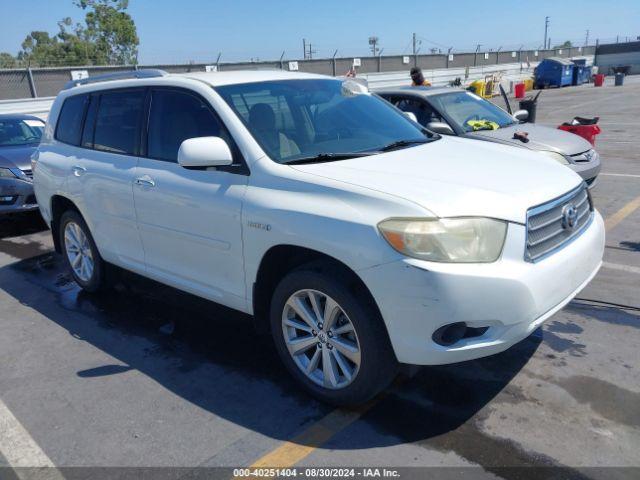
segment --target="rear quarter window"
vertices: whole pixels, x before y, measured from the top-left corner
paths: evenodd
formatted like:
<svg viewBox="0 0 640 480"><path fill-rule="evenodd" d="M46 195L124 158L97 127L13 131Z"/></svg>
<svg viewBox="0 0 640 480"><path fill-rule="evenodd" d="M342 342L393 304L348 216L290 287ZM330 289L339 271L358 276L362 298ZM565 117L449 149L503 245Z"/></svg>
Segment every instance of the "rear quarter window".
<svg viewBox="0 0 640 480"><path fill-rule="evenodd" d="M58 120L56 128L55 138L62 142L73 145L79 145L82 132L82 124L88 95L78 95L67 98L64 102Z"/></svg>

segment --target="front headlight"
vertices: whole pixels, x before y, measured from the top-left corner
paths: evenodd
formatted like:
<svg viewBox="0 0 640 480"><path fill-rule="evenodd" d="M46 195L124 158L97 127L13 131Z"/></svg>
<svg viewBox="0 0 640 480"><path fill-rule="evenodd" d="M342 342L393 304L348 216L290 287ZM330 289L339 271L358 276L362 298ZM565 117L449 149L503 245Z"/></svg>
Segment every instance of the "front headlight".
<svg viewBox="0 0 640 480"><path fill-rule="evenodd" d="M11 169L5 168L0 168L0 178L17 178L17 177L13 172Z"/></svg>
<svg viewBox="0 0 640 480"><path fill-rule="evenodd" d="M436 262L461 263L484 263L496 261L501 254L505 239L507 227L506 222L489 218L477 217L468 218L414 219L391 219L381 222L378 227L383 236L392 247L401 253L410 257Z"/></svg>
<svg viewBox="0 0 640 480"><path fill-rule="evenodd" d="M570 163L567 158L563 155L557 152L551 151L543 151L539 152L555 160L564 165L569 165Z"/></svg>

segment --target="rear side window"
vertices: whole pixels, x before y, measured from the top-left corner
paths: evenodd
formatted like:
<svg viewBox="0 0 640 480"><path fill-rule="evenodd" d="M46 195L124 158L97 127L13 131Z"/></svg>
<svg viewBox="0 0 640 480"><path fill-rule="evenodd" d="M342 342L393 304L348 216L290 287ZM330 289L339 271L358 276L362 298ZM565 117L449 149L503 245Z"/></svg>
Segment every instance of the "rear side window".
<svg viewBox="0 0 640 480"><path fill-rule="evenodd" d="M176 162L179 148L184 140L197 137L214 136L223 138L233 151L233 142L228 132L211 110L199 97L183 92L172 90L153 90L149 117L148 136L148 157L155 159Z"/></svg>
<svg viewBox="0 0 640 480"><path fill-rule="evenodd" d="M94 136L94 149L114 153L134 155L138 150L140 128L144 103L144 90L115 91L102 93L96 117Z"/></svg>
<svg viewBox="0 0 640 480"><path fill-rule="evenodd" d="M73 145L79 145L82 132L82 123L87 99L87 95L77 95L66 99L63 104L57 123L55 138L59 141Z"/></svg>

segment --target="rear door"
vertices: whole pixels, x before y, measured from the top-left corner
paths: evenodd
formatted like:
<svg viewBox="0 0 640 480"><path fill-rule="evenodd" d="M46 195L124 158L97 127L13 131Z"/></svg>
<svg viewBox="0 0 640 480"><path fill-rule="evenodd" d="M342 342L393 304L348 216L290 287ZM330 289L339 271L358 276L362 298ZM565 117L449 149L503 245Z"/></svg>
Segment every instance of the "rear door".
<svg viewBox="0 0 640 480"><path fill-rule="evenodd" d="M79 148L76 149L76 156L69 165L68 190L73 197L77 198L101 253L106 260L136 271L144 271L144 254L137 226L133 198L133 183L140 143L140 137L144 106L145 88L96 92L89 96Z"/></svg>
<svg viewBox="0 0 640 480"><path fill-rule="evenodd" d="M245 290L242 244L241 209L248 178L244 165L230 135L208 103L198 95L185 89L169 88L153 88L150 92L147 134L144 140L144 151L137 168L134 189L134 197L139 229L145 252L147 274L163 282L233 307L244 308ZM183 140L204 136L218 136L227 141L234 155L234 166L215 169L186 169L177 164L177 152Z"/></svg>

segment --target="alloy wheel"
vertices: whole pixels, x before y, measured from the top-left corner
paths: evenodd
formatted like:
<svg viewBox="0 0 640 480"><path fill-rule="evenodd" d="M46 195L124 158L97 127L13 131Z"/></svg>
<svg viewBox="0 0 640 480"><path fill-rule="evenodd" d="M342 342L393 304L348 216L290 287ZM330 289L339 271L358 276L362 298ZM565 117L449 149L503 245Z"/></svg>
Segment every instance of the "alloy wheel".
<svg viewBox="0 0 640 480"><path fill-rule="evenodd" d="M341 389L352 383L358 374L361 361L360 345L354 325L339 304L331 297L317 290L305 289L298 291L291 295L285 304L282 315L282 328L286 346L292 359L305 376L319 386L330 389Z"/></svg>
<svg viewBox="0 0 640 480"><path fill-rule="evenodd" d="M72 221L66 224L64 229L65 251L71 267L78 278L84 282L89 282L93 276L94 266L94 261L89 240L80 226L76 223Z"/></svg>

